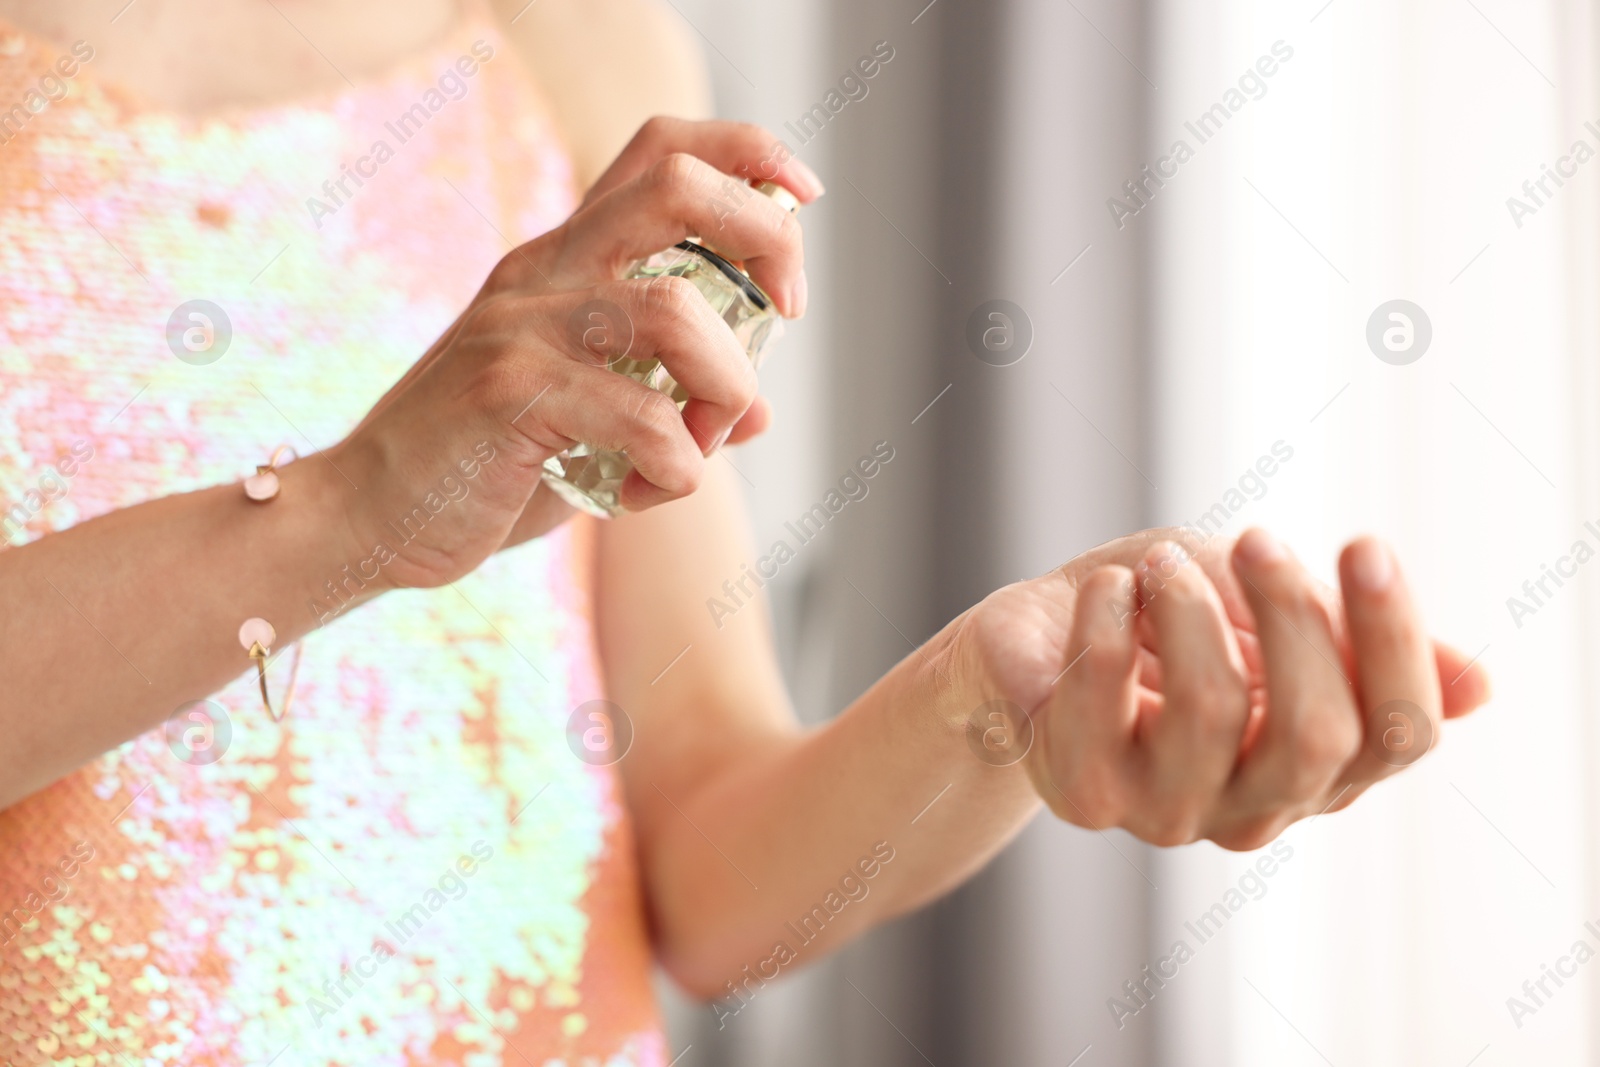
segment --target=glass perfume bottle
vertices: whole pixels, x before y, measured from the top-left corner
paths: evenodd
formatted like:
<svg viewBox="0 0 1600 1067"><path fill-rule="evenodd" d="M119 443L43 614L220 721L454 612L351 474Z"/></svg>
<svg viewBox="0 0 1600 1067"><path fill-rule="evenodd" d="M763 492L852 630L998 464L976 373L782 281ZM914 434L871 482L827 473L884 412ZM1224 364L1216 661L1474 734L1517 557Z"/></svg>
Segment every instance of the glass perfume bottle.
<svg viewBox="0 0 1600 1067"><path fill-rule="evenodd" d="M694 238L639 261L625 274L625 278L680 277L691 282L733 331L754 366L758 367L769 345L782 334L783 323L771 299L740 267ZM599 449L581 443L545 461L543 479L568 502L582 510L601 517L613 516L623 511L619 500L621 485L634 465L624 451ZM625 354L612 360L611 369L670 396L681 410L689 397L657 358L634 359ZM759 182L751 192L768 196L792 212L798 209L798 200L786 189L771 182Z"/></svg>

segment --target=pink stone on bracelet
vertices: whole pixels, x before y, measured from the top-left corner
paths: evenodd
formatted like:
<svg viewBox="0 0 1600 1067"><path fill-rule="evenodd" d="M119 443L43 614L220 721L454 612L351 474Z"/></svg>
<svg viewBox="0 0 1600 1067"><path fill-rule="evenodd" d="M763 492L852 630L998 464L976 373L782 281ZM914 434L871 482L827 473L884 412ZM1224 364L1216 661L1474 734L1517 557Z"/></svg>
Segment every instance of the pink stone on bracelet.
<svg viewBox="0 0 1600 1067"><path fill-rule="evenodd" d="M281 710L274 710L269 696L266 677L266 668L276 636L275 628L266 620L258 617L248 618L241 626L238 635L240 643L257 666L260 689L264 704L275 721L281 721L290 709L295 695L302 650L297 644L292 659L289 683L283 698Z"/></svg>
<svg viewBox="0 0 1600 1067"><path fill-rule="evenodd" d="M298 459L297 453L288 445L283 445L274 451L267 465L258 465L256 474L246 478L243 484L246 496L253 501L264 502L275 498L280 490L280 481L276 469L282 456L286 453Z"/></svg>

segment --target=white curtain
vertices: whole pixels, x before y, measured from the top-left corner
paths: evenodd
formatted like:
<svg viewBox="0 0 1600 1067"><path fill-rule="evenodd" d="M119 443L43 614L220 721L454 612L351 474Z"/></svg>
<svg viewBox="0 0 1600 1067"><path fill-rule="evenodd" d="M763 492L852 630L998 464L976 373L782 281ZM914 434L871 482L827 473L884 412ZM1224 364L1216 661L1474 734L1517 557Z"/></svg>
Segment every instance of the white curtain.
<svg viewBox="0 0 1600 1067"><path fill-rule="evenodd" d="M1351 810L1293 828L1284 839L1294 852L1129 1027L1156 1025L1162 1064L1498 1065L1594 1062L1600 962L1565 961L1580 940L1600 952L1600 900L1596 896L1595 594L1600 577L1596 436L1596 181L1600 143L1593 5L1567 0L1337 0L1155 4L1149 154L1153 161L1183 139L1195 152L1126 225L1148 227L1153 243L1158 520L1192 522L1223 501L1235 527L1266 524L1330 581L1339 544L1364 530L1394 542L1435 630L1490 667L1498 696L1470 720L1448 725L1436 751L1408 773L1373 790ZM1151 947L1194 938L1185 927L1235 887L1253 859L1198 846L1160 858ZM1421 307L1432 327L1429 348L1379 359L1366 338L1373 311L1397 298ZM1240 480L1279 441L1293 453L1270 478ZM1522 986L1548 966L1574 973L1532 999ZM1265 55L1272 75L1239 81ZM1228 110L1202 129L1197 120L1218 102ZM1512 1013L1511 996L1535 1010Z"/></svg>
<svg viewBox="0 0 1600 1067"><path fill-rule="evenodd" d="M801 709L811 719L833 711L837 694L904 652L904 639L866 615L838 574L853 573L904 628L931 625L925 495L951 474L930 442L970 390L1000 398L983 430L1014 453L1079 459L1032 471L1002 516L979 570L1016 578L1140 522L1265 524L1330 581L1339 545L1364 530L1395 543L1434 629L1491 669L1498 696L1468 721L1449 724L1430 757L1344 811L1291 829L1270 877L1247 877L1258 859L1202 846L1160 853L1042 821L944 916L967 929L965 957L934 956L964 976L961 995L930 1001L916 944L934 925L902 925L784 986L724 1035L701 1009L673 1004L680 1067L729 1063L985 1063L1109 1065L1562 1065L1600 1057L1600 956L1577 964L1575 942L1600 953L1599 763L1600 533L1600 300L1600 110L1595 12L1580 0L1148 0L1006 0L992 5L1008 57L987 77L1002 88L993 188L940 187L935 144L949 122L945 67L959 68L973 4L793 5L684 0L675 5L705 39L723 111L775 125L806 110L866 45L893 41L895 65L814 147L833 190L810 218L817 312L762 374L785 414L773 439L736 456L763 530L809 501L858 436L892 425L900 481L876 489L869 522L812 559L774 597ZM989 378L937 357L942 303L995 296L1021 301L1036 321L1037 352ZM946 213L984 209L996 216L998 264L978 294ZM1196 951L1147 1006L1117 1026L1105 1002L1183 939ZM1416 355L1369 345L1369 319L1397 299L1421 309L1432 338ZM1204 945L1185 924L1243 899ZM956 388L919 424L907 421L949 382ZM846 288L870 277L871 307Z"/></svg>

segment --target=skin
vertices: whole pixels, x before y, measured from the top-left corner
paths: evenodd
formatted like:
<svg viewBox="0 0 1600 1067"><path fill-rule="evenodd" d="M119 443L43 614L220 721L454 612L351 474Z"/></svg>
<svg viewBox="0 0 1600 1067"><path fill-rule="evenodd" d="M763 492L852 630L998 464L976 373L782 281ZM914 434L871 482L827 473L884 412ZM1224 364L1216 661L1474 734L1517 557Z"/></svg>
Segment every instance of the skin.
<svg viewBox="0 0 1600 1067"><path fill-rule="evenodd" d="M1118 826L1162 846L1209 838L1230 849L1259 847L1296 819L1341 807L1397 768L1381 757L1387 701L1414 703L1430 732L1488 699L1486 675L1429 638L1391 552L1369 537L1344 549L1338 593L1323 587L1263 532L1200 544L1181 531L1146 531L1099 547L1038 578L1001 588L957 618L826 725L802 732L789 708L764 611L740 611L716 628L703 602L754 557L735 484L710 452L763 430L770 412L731 337L682 286L615 281L626 262L693 233L713 233L792 317L806 302L800 226L760 197L725 218L704 215L730 174L774 167L772 135L737 124L645 120L653 109L704 116L706 82L677 16L642 0L542 0L500 8L508 34L545 88L589 192L571 221L507 255L463 314L342 443L284 469L282 498L261 509L231 486L150 501L0 554L0 671L14 697L0 713L0 805L9 805L164 719L178 703L219 688L245 667L233 634L245 614L281 619L284 646L313 625L303 605L329 575L367 554L377 517L403 510L481 439L506 458L485 469L485 485L383 572L390 585L439 586L462 576L491 554L571 518L538 484L542 459L576 440L627 447L639 468L623 490L632 514L599 527L597 631L609 695L635 722L635 745L619 766L634 821L659 959L687 990L716 997L882 839L897 855L802 954L809 960L959 884L997 852L1042 805L1078 826ZM102 0L2 0L0 17L49 39L94 39L97 75L181 112L251 106L332 87L433 42L456 15L435 0L226 3L199 20L182 0L142 0L109 26ZM618 302L693 397L683 413L608 371L569 336L567 317L596 295ZM966 724L976 707L1000 699L1028 712L1035 736L1021 759L1002 767L974 758ZM817 178L795 161L772 173L804 202L821 194ZM118 653L91 633L84 618L117 637ZM70 648L74 670L51 669Z"/></svg>

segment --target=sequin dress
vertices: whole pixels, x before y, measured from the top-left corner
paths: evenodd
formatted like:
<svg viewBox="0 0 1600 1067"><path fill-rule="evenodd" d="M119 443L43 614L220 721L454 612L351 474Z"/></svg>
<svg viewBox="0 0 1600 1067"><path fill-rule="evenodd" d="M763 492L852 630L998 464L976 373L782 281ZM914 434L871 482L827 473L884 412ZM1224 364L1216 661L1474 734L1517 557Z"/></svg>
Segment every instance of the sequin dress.
<svg viewBox="0 0 1600 1067"><path fill-rule="evenodd" d="M452 589L395 592L311 631L293 711L274 723L247 676L212 698L227 711L208 736L154 730L0 813L0 1064L383 1065L665 1065L633 839L614 769L577 759L566 738L572 709L602 695L591 614L592 525L577 523L496 557ZM576 202L569 162L547 110L510 47L480 13L423 54L338 92L196 120L154 109L96 77L92 46L48 44L0 24L0 551L151 498L240 479L285 441L304 451L339 440L457 314L508 246L557 225Z"/></svg>

